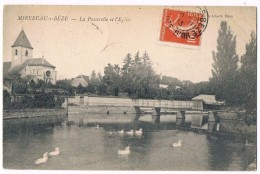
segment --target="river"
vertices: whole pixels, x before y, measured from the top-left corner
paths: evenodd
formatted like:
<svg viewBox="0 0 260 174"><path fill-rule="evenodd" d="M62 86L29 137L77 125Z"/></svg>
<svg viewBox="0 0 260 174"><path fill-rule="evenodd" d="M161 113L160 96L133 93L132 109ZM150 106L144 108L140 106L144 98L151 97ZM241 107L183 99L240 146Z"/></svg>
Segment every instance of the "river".
<svg viewBox="0 0 260 174"><path fill-rule="evenodd" d="M183 170L187 171L208 170L215 170L219 171L228 170L246 170L247 166L254 160L256 152L256 145L245 145L245 139L240 137L210 136L204 132L187 130L180 129L171 123L164 123L133 122L134 115L90 115L79 115L76 113L70 113L68 119L61 122L43 124L39 125L34 121L30 121L22 125L9 123L4 129L3 148L3 164L4 168L13 169L35 169L39 170L46 169L57 170L55 169L68 170ZM43 153L53 151L55 147L60 147L60 154L56 156L50 157L46 163L39 165L35 165L34 161L42 156ZM142 128L144 133L140 136L121 134L117 132L122 129L128 131L133 128L136 129ZM117 121L116 123L110 122L97 122L86 123L83 118L101 120L106 119L110 117ZM118 155L117 151L130 145L130 155ZM183 140L180 147L173 147L173 144L179 140ZM99 129L95 129L97 124L99 124Z"/></svg>

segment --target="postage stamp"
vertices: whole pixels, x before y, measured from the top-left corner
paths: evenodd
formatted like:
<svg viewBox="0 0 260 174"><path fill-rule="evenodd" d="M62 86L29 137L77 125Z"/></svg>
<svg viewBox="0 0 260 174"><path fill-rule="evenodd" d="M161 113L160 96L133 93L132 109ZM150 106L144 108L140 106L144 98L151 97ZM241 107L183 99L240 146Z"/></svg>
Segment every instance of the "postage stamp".
<svg viewBox="0 0 260 174"><path fill-rule="evenodd" d="M169 9L164 9L163 12L160 33L160 41L167 42L171 42L190 45L198 46L200 45L201 37L200 37L205 29L207 28L208 18L208 13L205 7L195 7L191 10L183 11L179 10Z"/></svg>

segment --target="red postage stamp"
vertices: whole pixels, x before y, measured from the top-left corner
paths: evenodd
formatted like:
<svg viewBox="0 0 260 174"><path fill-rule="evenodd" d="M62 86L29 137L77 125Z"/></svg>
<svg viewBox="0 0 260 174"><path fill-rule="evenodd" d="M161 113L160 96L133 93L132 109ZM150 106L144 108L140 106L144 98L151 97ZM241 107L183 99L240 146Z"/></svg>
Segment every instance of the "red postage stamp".
<svg viewBox="0 0 260 174"><path fill-rule="evenodd" d="M167 42L171 42L190 45L199 46L201 41L201 36L204 30L206 29L208 21L208 14L206 8L202 7L196 7L196 10L192 11L184 11L169 9L164 9L163 11L161 27L160 34L160 41Z"/></svg>

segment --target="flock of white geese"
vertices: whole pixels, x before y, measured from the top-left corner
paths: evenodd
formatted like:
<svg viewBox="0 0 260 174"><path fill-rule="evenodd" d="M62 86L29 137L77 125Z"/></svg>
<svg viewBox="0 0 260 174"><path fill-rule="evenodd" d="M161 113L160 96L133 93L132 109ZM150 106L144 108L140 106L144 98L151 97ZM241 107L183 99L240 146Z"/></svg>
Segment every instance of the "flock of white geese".
<svg viewBox="0 0 260 174"><path fill-rule="evenodd" d="M46 163L48 159L48 156L55 156L60 154L60 152L59 147L56 147L54 151L47 153L49 152L45 152L43 155L43 157L36 160L35 160L34 164L37 164L35 165Z"/></svg>
<svg viewBox="0 0 260 174"><path fill-rule="evenodd" d="M126 131L126 133L123 129L119 131L118 132L118 133L124 135L122 134L130 135L134 135L141 136L143 133L143 131L141 127L139 130L135 130L135 132L132 128L130 131ZM130 148L130 146L126 146L124 150L118 150L118 155L129 155L131 153ZM176 147L181 147L182 145L182 140L178 140L178 142L173 143L172 146L178 148ZM111 131L110 134L112 133Z"/></svg>
<svg viewBox="0 0 260 174"><path fill-rule="evenodd" d="M59 147L56 147L54 151L47 153L49 152L45 152L43 155L43 157L36 160L35 160L34 164L39 165L37 164L42 164L47 162L49 156L55 156L60 154L60 152ZM117 132L122 135L124 134L132 136L133 135L140 136L144 133L143 132L142 128L139 128L139 130L135 130L131 129L130 131L124 131L124 129L123 129L119 131ZM126 146L124 150L118 150L118 155L129 155L130 153L130 146ZM181 147L182 145L182 140L178 140L178 142L173 143L172 147ZM96 129L98 129L100 128L98 124L96 127ZM109 132L110 134L114 132Z"/></svg>

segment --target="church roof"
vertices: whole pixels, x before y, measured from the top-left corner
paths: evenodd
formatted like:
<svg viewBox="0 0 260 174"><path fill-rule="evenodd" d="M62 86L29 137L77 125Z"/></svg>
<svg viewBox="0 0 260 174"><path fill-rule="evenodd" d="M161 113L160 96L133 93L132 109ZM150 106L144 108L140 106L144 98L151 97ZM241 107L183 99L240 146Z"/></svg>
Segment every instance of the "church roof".
<svg viewBox="0 0 260 174"><path fill-rule="evenodd" d="M24 62L24 64L31 66L42 66L55 68L55 66L51 65L46 59L42 58L32 58L34 59L29 59Z"/></svg>
<svg viewBox="0 0 260 174"><path fill-rule="evenodd" d="M48 61L43 58L34 58L32 59L28 59L22 64L15 67L11 70L11 74L13 72L19 72L25 68L27 66L39 66L50 67L55 68L55 66L51 65Z"/></svg>
<svg viewBox="0 0 260 174"><path fill-rule="evenodd" d="M34 49L33 48L30 43L23 29L22 29L16 40L12 46L12 47L21 46L28 48Z"/></svg>

